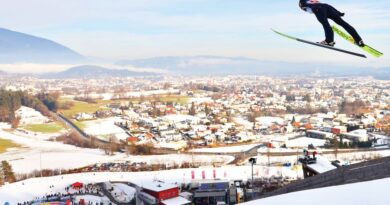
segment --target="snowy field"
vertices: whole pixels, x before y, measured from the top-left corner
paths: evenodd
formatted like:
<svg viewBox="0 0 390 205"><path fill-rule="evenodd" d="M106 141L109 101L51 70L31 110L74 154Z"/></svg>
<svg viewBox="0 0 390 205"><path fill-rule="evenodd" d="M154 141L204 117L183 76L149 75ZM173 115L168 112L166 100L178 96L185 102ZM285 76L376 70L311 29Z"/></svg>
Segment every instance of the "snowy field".
<svg viewBox="0 0 390 205"><path fill-rule="evenodd" d="M247 180L251 178L251 166L225 166L227 167L215 168L181 169L150 172L126 172L108 173L104 172L96 173L88 173L74 174L41 178L34 178L0 187L0 204L7 202L14 204L28 200L31 200L37 197L41 197L46 193L63 193L65 187L75 182L81 182L85 184L112 181L121 181L134 183L141 187L146 183L155 180L160 180L165 182L175 184L188 183L192 180L207 179L212 179L216 178L230 180L239 180L237 179ZM254 173L255 177L287 176L294 178L301 175L302 171L300 170L292 170L291 168L275 167L270 167L254 166Z"/></svg>
<svg viewBox="0 0 390 205"><path fill-rule="evenodd" d="M23 147L19 148L13 148L4 153L0 154L0 160L8 160L16 173L28 173L35 170L44 169L70 169L82 167L96 163L113 162L123 162L127 161L132 162L144 162L148 164L165 164L170 165L177 164L181 164L185 162L193 162L203 164L211 164L213 163L226 164L235 159L230 156L222 156L216 155L212 156L182 155L177 154L171 155L143 156L127 156L126 154L120 153L113 156L106 156L102 150L81 148L59 142L44 141L37 136L32 136L17 132L16 133L12 133L2 130L1 127L5 128L9 125L0 124L0 138L11 140Z"/></svg>
<svg viewBox="0 0 390 205"><path fill-rule="evenodd" d="M165 164L169 167L175 164L180 165L186 162L190 163L194 162L195 163L205 164L216 163L228 164L235 159L234 158L233 156L219 155L198 155L178 154L171 154L167 155L162 155L140 156L133 156L126 158L117 160L128 160L132 162L145 162L149 164Z"/></svg>
<svg viewBox="0 0 390 205"><path fill-rule="evenodd" d="M123 120L119 117L111 117L109 118L101 119L82 122L86 125L85 126L84 132L88 134L88 135L92 135L97 137L102 140L109 141L109 136L113 135L114 136L119 140L124 140L129 136L123 129L119 127L114 124L116 122L122 122Z"/></svg>
<svg viewBox="0 0 390 205"><path fill-rule="evenodd" d="M20 123L21 125L28 124L42 124L46 123L50 121L46 116L44 116L39 112L34 109L28 107L22 106L17 110L15 111L15 115L20 118Z"/></svg>
<svg viewBox="0 0 390 205"><path fill-rule="evenodd" d="M94 163L111 161L116 159L121 156L106 156L103 151L95 149L86 149L64 144L60 142L45 141L37 138L30 138L24 135L20 135L16 133L10 133L0 129L0 138L11 140L24 147L10 150L0 155L0 161L5 160L9 161L13 168L14 172L19 173L28 173L35 170L44 169L69 169L81 167Z"/></svg>
<svg viewBox="0 0 390 205"><path fill-rule="evenodd" d="M188 152L208 153L234 153L245 152L250 150L257 146L261 145L259 144L251 144L249 145L230 146L226 147L208 148L205 148L193 149Z"/></svg>
<svg viewBox="0 0 390 205"><path fill-rule="evenodd" d="M388 197L389 190L388 190L390 183L390 178L383 179L371 181L338 186L329 187L291 193L258 200L250 202L244 203L242 205L258 205L262 204L271 205L289 204L310 205L328 205L332 204L355 205L390 205L390 197Z"/></svg>
<svg viewBox="0 0 390 205"><path fill-rule="evenodd" d="M323 146L325 145L326 141L327 140L322 139L318 139L305 137L301 137L296 139L290 140L288 140L286 144L287 147L308 147L309 144L311 144L316 147Z"/></svg>

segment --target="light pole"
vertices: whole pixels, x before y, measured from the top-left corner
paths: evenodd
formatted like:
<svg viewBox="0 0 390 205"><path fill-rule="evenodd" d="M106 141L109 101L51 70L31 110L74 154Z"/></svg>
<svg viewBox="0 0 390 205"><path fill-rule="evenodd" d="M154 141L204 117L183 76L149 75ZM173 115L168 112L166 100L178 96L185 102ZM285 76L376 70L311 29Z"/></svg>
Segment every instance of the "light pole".
<svg viewBox="0 0 390 205"><path fill-rule="evenodd" d="M254 176L253 171L254 164L256 164L257 159L252 157L252 158L249 159L249 163L251 163L252 169L252 177L251 175L252 180L251 185L253 189Z"/></svg>
<svg viewBox="0 0 390 205"><path fill-rule="evenodd" d="M251 185L252 191L252 199L254 196L254 175L253 170L254 164L256 164L257 159L253 157L249 159L249 163L251 163L252 169L252 177L251 175L252 179Z"/></svg>

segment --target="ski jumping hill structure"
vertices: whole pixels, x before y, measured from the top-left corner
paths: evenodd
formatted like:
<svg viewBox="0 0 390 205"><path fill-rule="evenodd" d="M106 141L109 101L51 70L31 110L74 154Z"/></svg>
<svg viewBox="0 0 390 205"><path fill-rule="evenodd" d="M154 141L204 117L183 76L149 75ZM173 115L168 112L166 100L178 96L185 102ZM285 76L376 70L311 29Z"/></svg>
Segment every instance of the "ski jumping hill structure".
<svg viewBox="0 0 390 205"><path fill-rule="evenodd" d="M386 178L390 178L390 157L386 157L382 158L346 166L344 166L332 169L329 171L325 171L331 168L330 165L319 156L318 160L319 164L310 164L306 165L308 169L311 169L318 172L318 174L313 176L290 184L275 191L265 194L260 198L264 198L294 192L312 189L334 186L349 184L353 183L369 181Z"/></svg>

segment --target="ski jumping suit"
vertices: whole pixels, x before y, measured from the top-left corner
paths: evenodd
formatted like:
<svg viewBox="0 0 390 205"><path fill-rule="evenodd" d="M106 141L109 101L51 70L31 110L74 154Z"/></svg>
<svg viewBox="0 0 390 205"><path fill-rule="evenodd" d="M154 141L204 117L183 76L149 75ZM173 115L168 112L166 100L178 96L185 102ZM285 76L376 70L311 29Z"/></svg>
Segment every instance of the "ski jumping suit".
<svg viewBox="0 0 390 205"><path fill-rule="evenodd" d="M301 9L309 13L314 13L318 20L323 26L325 33L326 39L325 41L329 43L334 41L334 34L332 29L328 21L328 18L332 20L336 23L341 26L354 38L355 42L360 42L362 39L357 32L351 25L344 21L341 17L345 15L330 5L321 3L317 0L300 0L299 5Z"/></svg>

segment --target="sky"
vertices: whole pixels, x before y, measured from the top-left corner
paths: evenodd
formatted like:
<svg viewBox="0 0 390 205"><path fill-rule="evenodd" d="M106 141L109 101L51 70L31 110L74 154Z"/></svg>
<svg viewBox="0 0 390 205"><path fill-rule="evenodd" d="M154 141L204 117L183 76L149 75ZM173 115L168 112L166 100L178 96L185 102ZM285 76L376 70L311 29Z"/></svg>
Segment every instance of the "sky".
<svg viewBox="0 0 390 205"><path fill-rule="evenodd" d="M386 0L369 1L365 0L323 1L346 13L345 20L351 23L359 32L367 44L380 50L386 54L380 59L373 58L363 59L295 42L276 35L270 30L272 28L294 36L313 41L319 41L325 39L322 27L317 21L314 15L303 12L299 9L297 0L110 0L0 0L0 27L34 35L50 39L62 44L86 56L112 60L144 58L159 56L190 56L197 55L238 56L274 61L332 63L363 66L381 67L390 66L390 57L386 56L390 49L390 1ZM356 47L336 37L337 47L357 52L363 52Z"/></svg>

